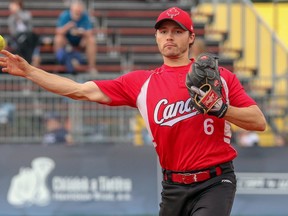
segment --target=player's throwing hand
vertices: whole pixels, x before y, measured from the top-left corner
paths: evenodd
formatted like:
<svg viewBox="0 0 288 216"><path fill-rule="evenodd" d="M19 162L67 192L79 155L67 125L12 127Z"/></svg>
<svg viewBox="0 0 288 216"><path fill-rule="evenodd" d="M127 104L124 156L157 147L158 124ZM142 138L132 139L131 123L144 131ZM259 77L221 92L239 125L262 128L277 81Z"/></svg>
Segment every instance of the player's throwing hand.
<svg viewBox="0 0 288 216"><path fill-rule="evenodd" d="M11 53L6 50L2 50L0 53L4 55L4 57L2 56L0 56L0 66L2 67L2 71L5 73L8 73L17 76L21 76L23 77L27 76L27 71L29 71L29 67L32 67L26 60L19 56Z"/></svg>

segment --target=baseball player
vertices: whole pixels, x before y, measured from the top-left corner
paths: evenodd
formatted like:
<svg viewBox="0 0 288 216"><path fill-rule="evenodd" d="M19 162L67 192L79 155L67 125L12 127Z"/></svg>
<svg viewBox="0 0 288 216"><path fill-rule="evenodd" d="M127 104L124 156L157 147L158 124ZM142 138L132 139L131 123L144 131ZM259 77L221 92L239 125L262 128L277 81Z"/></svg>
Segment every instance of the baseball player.
<svg viewBox="0 0 288 216"><path fill-rule="evenodd" d="M127 73L113 80L94 80L83 83L77 83L72 80L46 72L30 65L23 59L6 51L0 51L5 56L0 58L0 65L6 73L17 76L21 76L32 81L50 92L77 100L85 100L113 106L127 105L133 107L138 108L145 121L148 130L151 136L163 170L162 193L159 216L226 216L230 215L236 188L236 180L232 161L238 154L230 144L231 136L230 123L234 124L247 130L264 131L266 127L265 117L253 99L248 96L235 75L223 67L218 67L216 58L204 54L198 59L189 59L189 47L193 44L195 37L192 21L189 14L176 7L165 10L161 13L155 23L155 37L159 50L163 57L163 65L155 70L139 70Z"/></svg>

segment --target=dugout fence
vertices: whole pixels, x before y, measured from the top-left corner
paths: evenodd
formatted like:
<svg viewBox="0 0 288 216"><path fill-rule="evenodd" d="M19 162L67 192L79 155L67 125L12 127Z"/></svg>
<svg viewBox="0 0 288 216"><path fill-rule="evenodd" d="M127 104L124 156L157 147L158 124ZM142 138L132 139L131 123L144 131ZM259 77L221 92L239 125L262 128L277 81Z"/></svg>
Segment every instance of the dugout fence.
<svg viewBox="0 0 288 216"><path fill-rule="evenodd" d="M4 74L1 74L0 85L0 144L5 144L9 143L18 144L40 144L46 131L46 122L48 118L55 116L59 119L62 125L70 132L75 143L80 144L115 143L119 142L124 143L133 143L136 145L151 144L150 138L137 109L125 106L115 107L107 106L92 102L74 100L48 92L30 81L22 78ZM270 125L274 124L274 118L286 116L286 111L285 113L270 107L271 103L277 104L278 100L286 100L285 95L277 95L269 94L258 97L253 96L256 100L261 108L265 113L268 121ZM77 82L84 82L90 80L96 79L96 78L88 74L68 75L60 75L65 76ZM100 74L97 79L110 79L116 78L116 75ZM268 140L266 143L261 141L261 145L275 145L274 141ZM269 130L263 132L262 136L266 136L272 132Z"/></svg>
<svg viewBox="0 0 288 216"><path fill-rule="evenodd" d="M50 93L34 84L31 81L9 75L1 74L0 85L0 143L41 143L42 138L46 130L45 125L45 121L52 116L56 116L66 128L68 128L73 136L74 142L79 143L87 143L124 142L130 142L133 137L133 120L138 111L135 109L127 107L114 107L106 106L96 103L91 102L77 101ZM70 76L70 78L78 82L96 79L88 74L78 75ZM96 77L102 79L115 78L111 75L100 75Z"/></svg>

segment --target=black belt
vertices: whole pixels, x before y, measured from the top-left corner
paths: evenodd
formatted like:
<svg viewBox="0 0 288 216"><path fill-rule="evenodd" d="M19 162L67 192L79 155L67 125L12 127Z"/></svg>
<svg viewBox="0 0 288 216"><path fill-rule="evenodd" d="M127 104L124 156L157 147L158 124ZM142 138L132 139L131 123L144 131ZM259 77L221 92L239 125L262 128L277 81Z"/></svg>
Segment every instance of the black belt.
<svg viewBox="0 0 288 216"><path fill-rule="evenodd" d="M222 173L226 173L230 172L234 170L233 164L232 162L228 162L226 163L220 164L216 166L203 170L184 172L178 172L162 169L163 175L163 180L167 182L173 183L186 184L190 184L198 182L202 182L217 176L221 175Z"/></svg>

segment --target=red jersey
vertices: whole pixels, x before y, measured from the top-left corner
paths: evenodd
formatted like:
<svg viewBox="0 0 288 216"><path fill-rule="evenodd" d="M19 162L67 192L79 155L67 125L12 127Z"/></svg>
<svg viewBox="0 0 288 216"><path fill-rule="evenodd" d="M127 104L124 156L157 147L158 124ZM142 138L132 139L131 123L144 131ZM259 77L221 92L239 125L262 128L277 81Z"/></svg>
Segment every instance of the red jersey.
<svg viewBox="0 0 288 216"><path fill-rule="evenodd" d="M233 160L237 155L236 150L230 145L231 135L231 126L228 121L206 114L201 114L188 106L191 99L185 84L186 74L189 70L191 64L179 67L171 67L164 65L152 71L144 70L134 71L121 76L113 80L94 81L105 94L110 97L111 101L108 105L114 106L125 105L138 108L146 123L147 128L151 136L161 164L162 168L175 171L187 171L203 169L222 163ZM256 104L254 100L247 95L236 76L225 68L219 67L223 87L222 92L228 104L238 107L246 107Z"/></svg>

